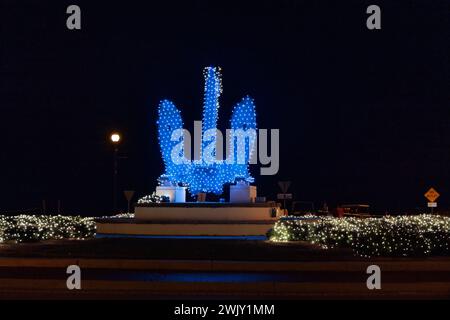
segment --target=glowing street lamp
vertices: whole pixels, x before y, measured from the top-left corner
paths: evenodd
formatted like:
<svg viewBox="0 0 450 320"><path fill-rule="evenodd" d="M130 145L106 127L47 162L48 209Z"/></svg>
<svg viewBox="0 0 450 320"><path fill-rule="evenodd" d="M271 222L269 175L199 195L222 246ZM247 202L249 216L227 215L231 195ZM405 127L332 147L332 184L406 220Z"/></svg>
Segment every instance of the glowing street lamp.
<svg viewBox="0 0 450 320"><path fill-rule="evenodd" d="M117 198L118 178L118 146L121 139L121 137L119 133L115 132L111 134L110 139L114 147L114 161L113 182L113 207L115 213L117 210Z"/></svg>
<svg viewBox="0 0 450 320"><path fill-rule="evenodd" d="M113 144L116 144L120 142L121 137L119 133L112 133L110 138Z"/></svg>

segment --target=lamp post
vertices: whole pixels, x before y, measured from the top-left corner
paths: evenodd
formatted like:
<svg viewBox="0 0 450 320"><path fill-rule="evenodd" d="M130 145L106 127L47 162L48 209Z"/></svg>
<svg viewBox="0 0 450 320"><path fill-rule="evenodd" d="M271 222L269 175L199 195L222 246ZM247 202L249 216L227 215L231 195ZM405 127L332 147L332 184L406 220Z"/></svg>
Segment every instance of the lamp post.
<svg viewBox="0 0 450 320"><path fill-rule="evenodd" d="M118 146L121 139L121 137L119 133L116 132L111 134L110 139L114 147L114 158L113 163L114 161L113 168L113 207L115 213L117 210L117 198L118 178Z"/></svg>

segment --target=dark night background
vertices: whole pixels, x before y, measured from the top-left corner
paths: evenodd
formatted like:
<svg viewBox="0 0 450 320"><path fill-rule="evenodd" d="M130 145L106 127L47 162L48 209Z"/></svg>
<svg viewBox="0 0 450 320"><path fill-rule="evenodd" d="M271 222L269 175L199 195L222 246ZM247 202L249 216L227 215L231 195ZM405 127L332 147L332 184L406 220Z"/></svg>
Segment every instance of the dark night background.
<svg viewBox="0 0 450 320"><path fill-rule="evenodd" d="M280 170L278 176L262 177L254 171L259 194L273 198L278 191L277 180L292 180L292 191L298 200L326 201L331 205L344 202L369 203L376 210L403 210L427 205L423 193L432 185L440 192L439 207L450 207L450 127L449 6L446 1L253 1L227 1L211 3L207 1L121 2L99 1L24 1L0 0L0 81L1 139L0 212L40 207L42 198L48 200L49 211L55 210L57 198L62 200L63 212L90 215L109 214L112 204L112 148L108 140L110 132L117 129L124 135L121 151L129 157L120 164L120 188L136 190L138 196L151 193L163 168L157 141L155 120L159 99L169 98L181 109L186 125L200 119L202 110L203 84L202 67L210 65L222 65L224 90L221 100L220 123L226 126L233 105L247 93L256 100L258 128L280 128ZM66 28L66 7L78 3L82 12L82 31L71 31ZM366 7L377 3L382 9L382 29L373 31L366 29Z"/></svg>

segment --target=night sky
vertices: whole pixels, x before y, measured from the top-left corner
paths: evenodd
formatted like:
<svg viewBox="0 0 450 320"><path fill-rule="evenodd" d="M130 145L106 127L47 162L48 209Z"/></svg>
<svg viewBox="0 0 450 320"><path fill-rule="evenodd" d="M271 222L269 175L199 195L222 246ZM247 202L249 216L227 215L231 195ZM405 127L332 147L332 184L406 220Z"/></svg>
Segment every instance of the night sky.
<svg viewBox="0 0 450 320"><path fill-rule="evenodd" d="M258 128L280 128L280 170L278 176L260 177L258 167L253 170L259 194L272 198L278 193L277 180L292 180L292 191L297 200L327 201L331 207L337 203L368 203L377 211L401 211L427 205L423 193L433 185L441 194L440 209L450 207L450 62L450 7L447 1L258 1L245 2L233 0L212 4L207 1L120 1L32 1L0 0L0 81L1 139L0 212L40 207L42 199L47 199L49 211L55 208L57 199L61 198L64 214L102 215L109 213L112 206L112 147L108 140L110 132L117 130L123 134L122 153L128 157L120 162L120 189L136 190L138 196L151 193L163 168L156 133L156 118L159 99L168 98L181 110L187 128L193 128L192 121L201 119L203 91L203 66L215 65L222 66L224 91L221 99L220 126L225 129L233 106L247 93L255 99ZM78 3L82 12L82 30L73 32L66 28L66 7ZM366 7L377 3L382 9L382 29L373 31L366 29Z"/></svg>

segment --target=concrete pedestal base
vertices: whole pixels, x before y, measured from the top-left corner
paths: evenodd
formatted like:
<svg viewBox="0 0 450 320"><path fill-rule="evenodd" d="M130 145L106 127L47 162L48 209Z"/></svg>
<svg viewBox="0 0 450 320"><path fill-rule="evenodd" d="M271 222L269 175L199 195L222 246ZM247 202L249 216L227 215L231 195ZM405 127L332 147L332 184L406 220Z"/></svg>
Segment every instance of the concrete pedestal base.
<svg viewBox="0 0 450 320"><path fill-rule="evenodd" d="M196 221L246 221L277 220L281 215L281 209L274 204L262 203L227 203L203 202L201 203L166 203L139 205L135 207L135 216L136 220L145 221L181 221L185 220Z"/></svg>
<svg viewBox="0 0 450 320"><path fill-rule="evenodd" d="M201 222L195 221L173 222L169 223L157 222L139 222L134 219L111 219L109 220L97 221L97 234L102 237L113 236L205 236L264 236L273 226L275 222L269 221L261 221L250 223L243 221L236 221L232 222L228 221L207 221Z"/></svg>
<svg viewBox="0 0 450 320"><path fill-rule="evenodd" d="M162 203L156 204L138 205L135 209L135 219L97 219L97 233L103 236L112 235L124 235L183 236L264 236L273 226L276 221L281 215L282 211L274 204L263 203L247 204L213 203Z"/></svg>
<svg viewBox="0 0 450 320"><path fill-rule="evenodd" d="M238 183L238 184L230 186L230 203L255 203L255 202L257 195L257 190L256 186L252 186Z"/></svg>
<svg viewBox="0 0 450 320"><path fill-rule="evenodd" d="M168 197L170 202L182 202L182 203L186 201L186 187L172 186L157 186L156 189L156 195L161 196L166 196Z"/></svg>

